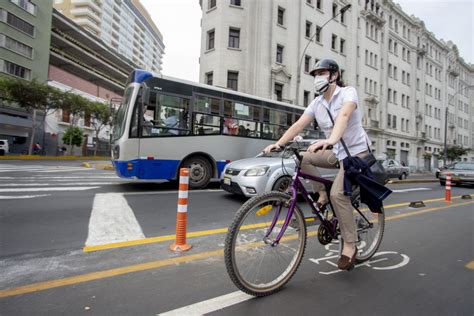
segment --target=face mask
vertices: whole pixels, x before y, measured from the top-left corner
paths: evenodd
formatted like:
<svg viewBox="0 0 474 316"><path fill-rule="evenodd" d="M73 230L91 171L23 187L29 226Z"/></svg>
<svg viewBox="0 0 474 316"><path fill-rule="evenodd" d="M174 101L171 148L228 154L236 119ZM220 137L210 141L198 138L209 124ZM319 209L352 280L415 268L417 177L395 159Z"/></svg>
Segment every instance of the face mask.
<svg viewBox="0 0 474 316"><path fill-rule="evenodd" d="M315 90L320 94L324 93L329 87L329 81L327 76L315 76L314 82Z"/></svg>

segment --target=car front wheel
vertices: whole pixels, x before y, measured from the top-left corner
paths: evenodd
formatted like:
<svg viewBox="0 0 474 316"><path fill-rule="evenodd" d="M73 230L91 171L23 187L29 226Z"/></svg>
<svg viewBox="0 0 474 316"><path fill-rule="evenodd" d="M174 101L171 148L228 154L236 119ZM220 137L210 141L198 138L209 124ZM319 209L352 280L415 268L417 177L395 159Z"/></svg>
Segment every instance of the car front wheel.
<svg viewBox="0 0 474 316"><path fill-rule="evenodd" d="M285 192L286 192L290 185L291 181L291 177L286 176L282 176L284 177L279 178L274 184L272 189L276 191Z"/></svg>

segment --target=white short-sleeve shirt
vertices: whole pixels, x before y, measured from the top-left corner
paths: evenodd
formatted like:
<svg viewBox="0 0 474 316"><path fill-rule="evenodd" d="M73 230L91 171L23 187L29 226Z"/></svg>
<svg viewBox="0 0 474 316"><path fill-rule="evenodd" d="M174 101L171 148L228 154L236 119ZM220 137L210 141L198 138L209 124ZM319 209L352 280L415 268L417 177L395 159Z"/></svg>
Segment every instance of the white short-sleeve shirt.
<svg viewBox="0 0 474 316"><path fill-rule="evenodd" d="M327 139L332 133L333 125L326 109L329 109L335 122L344 102L354 102L358 107L353 112L348 122L347 127L342 137L348 148L351 155L356 155L367 150L368 150L369 139L365 131L362 126L362 119L359 106L358 96L355 87L341 87L337 86L329 103L322 95L317 97L309 104L304 113L305 115L309 115L317 120L318 125L325 134ZM340 141L334 145L333 150L338 160L343 160L347 155Z"/></svg>

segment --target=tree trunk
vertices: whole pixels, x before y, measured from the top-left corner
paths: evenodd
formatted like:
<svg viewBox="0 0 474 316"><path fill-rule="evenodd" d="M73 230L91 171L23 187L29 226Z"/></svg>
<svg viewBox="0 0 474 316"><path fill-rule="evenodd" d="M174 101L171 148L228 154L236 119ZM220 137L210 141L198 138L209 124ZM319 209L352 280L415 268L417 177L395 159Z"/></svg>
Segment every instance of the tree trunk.
<svg viewBox="0 0 474 316"><path fill-rule="evenodd" d="M36 109L33 109L32 120L32 129L31 134L28 151L28 155L32 155L34 139L35 138L36 126Z"/></svg>
<svg viewBox="0 0 474 316"><path fill-rule="evenodd" d="M94 153L94 157L97 156L97 152L99 143L98 132L96 132L95 143Z"/></svg>

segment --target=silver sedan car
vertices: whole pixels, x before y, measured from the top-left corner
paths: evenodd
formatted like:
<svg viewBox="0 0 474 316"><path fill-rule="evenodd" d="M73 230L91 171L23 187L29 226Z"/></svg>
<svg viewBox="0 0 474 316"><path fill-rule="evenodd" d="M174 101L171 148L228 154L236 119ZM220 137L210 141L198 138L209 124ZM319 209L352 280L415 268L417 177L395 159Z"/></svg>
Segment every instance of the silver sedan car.
<svg viewBox="0 0 474 316"><path fill-rule="evenodd" d="M446 182L446 178L448 174L451 174L451 183L454 185L460 185L464 184L469 185L474 185L474 162L458 162L448 166L440 172L439 177L440 184L444 186Z"/></svg>
<svg viewBox="0 0 474 316"><path fill-rule="evenodd" d="M295 169L295 162L290 153L276 152L272 152L267 154L262 153L256 157L238 160L230 163L226 166L221 176L221 187L226 191L235 194L249 197L254 196L263 192L274 190L285 191L290 183ZM338 171L334 169L319 169L323 177L333 178ZM304 186L309 186L306 182Z"/></svg>

